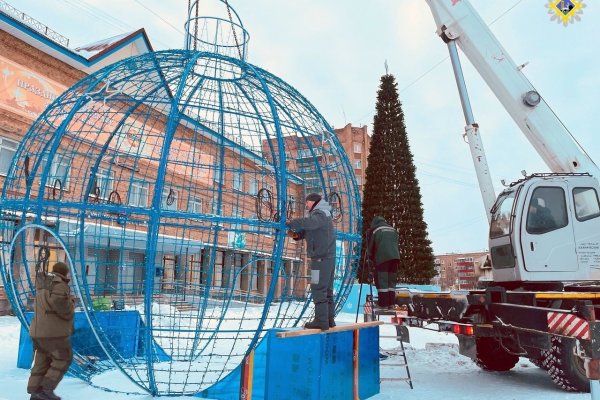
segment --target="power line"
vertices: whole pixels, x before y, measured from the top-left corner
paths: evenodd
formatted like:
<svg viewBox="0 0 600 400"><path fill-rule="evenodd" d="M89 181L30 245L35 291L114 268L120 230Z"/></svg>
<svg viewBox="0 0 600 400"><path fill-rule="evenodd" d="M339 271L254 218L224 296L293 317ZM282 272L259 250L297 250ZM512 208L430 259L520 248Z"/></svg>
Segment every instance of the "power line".
<svg viewBox="0 0 600 400"><path fill-rule="evenodd" d="M399 91L401 93L409 88L415 84L445 61L450 58L447 56L441 60L428 70L413 81L407 85ZM489 23L488 26L492 25L503 17L520 3L524 0L519 0Z"/></svg>
<svg viewBox="0 0 600 400"><path fill-rule="evenodd" d="M126 31L133 31L138 29L137 27L133 27L127 23L115 17L114 17L95 6L86 3L87 0L80 1L72 0L61 0L64 2L81 10L92 17L100 20L116 28L121 32ZM159 43L166 48L172 47L159 39L153 39L153 42ZM140 4L153 14L158 15L141 3ZM161 16L160 18L164 20ZM136 2L140 2L136 0Z"/></svg>
<svg viewBox="0 0 600 400"><path fill-rule="evenodd" d="M434 65L407 85L400 89L398 93L402 93L417 83L427 75L430 73L440 65L450 58L447 56L441 60ZM524 0L519 0L489 23L488 26L490 26L502 18ZM374 112L374 110L364 115L357 120L362 120Z"/></svg>
<svg viewBox="0 0 600 400"><path fill-rule="evenodd" d="M152 9L145 5L139 0L135 0L136 4L137 3L149 12L158 18L179 33L185 37L185 33L174 25L164 18L159 14L153 11Z"/></svg>

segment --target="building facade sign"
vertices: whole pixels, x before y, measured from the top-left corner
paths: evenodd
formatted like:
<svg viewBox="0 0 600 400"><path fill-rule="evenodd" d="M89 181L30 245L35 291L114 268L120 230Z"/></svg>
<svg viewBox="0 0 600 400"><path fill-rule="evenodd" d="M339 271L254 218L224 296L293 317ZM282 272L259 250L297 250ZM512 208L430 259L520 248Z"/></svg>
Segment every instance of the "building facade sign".
<svg viewBox="0 0 600 400"><path fill-rule="evenodd" d="M66 86L62 85L47 78L31 70L26 67L0 56L0 107L7 110L34 120L45 110L47 106L66 90Z"/></svg>

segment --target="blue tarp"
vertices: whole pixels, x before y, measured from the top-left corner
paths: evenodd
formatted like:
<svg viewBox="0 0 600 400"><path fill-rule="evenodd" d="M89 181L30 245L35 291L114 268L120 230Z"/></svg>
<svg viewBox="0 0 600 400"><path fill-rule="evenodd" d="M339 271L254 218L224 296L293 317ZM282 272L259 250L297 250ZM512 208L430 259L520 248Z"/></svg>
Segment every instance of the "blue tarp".
<svg viewBox="0 0 600 400"><path fill-rule="evenodd" d="M106 338L121 358L126 359L136 357L146 357L144 342L145 326L138 311L97 311L92 314L98 325L105 334ZM71 338L73 350L81 356L89 357L100 361L109 359L98 342L83 311L75 312L74 323L75 331ZM27 330L22 325L20 335L19 352L17 362L17 368L30 369L33 359L33 352L32 343ZM169 356L165 352L155 341L154 345L153 354L160 361L168 360ZM32 311L25 314L26 318L30 322L33 316ZM75 363L72 368L76 367Z"/></svg>

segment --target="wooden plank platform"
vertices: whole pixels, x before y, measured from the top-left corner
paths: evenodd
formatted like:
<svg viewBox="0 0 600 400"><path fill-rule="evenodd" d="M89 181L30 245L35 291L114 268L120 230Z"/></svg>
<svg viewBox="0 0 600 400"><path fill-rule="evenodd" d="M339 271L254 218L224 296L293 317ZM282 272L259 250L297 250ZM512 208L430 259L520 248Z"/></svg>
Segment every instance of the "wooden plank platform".
<svg viewBox="0 0 600 400"><path fill-rule="evenodd" d="M369 321L371 322L357 323L352 323L348 324L338 325L325 331L318 329L313 329L293 328L289 330L279 332L275 335L279 338L284 338L320 334L325 334L359 329L382 325L385 323L382 321Z"/></svg>

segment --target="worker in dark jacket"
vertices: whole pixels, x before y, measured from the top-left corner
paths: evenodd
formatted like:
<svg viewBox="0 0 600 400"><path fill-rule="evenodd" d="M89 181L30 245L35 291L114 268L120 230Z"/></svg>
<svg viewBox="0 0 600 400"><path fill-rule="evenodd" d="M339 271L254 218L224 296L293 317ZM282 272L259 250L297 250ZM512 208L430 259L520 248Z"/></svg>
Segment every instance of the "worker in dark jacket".
<svg viewBox="0 0 600 400"><path fill-rule="evenodd" d="M311 193L306 197L305 206L309 213L308 217L295 219L288 222L288 235L295 240L305 239L307 246L307 255L310 259L311 277L311 289L315 310L314 320L306 324L304 328L327 330L335 325L334 317L335 311L333 300L333 287L336 250L336 237L332 219L331 207L318 193Z"/></svg>
<svg viewBox="0 0 600 400"><path fill-rule="evenodd" d="M54 390L60 382L70 366L72 359L72 351L70 337L73 332L74 306L74 300L70 293L68 274L70 270L65 263L59 262L53 265L52 272L47 274L42 272L36 276L36 284L35 311L29 330L35 352L35 358L26 390L31 394L30 400L61 400L58 396L54 394Z"/></svg>
<svg viewBox="0 0 600 400"><path fill-rule="evenodd" d="M375 268L375 282L378 292L378 306L392 308L395 306L395 289L400 258L398 245L399 239L397 231L387 223L383 217L379 216L375 216L367 233L367 251L368 259Z"/></svg>

